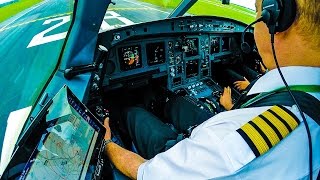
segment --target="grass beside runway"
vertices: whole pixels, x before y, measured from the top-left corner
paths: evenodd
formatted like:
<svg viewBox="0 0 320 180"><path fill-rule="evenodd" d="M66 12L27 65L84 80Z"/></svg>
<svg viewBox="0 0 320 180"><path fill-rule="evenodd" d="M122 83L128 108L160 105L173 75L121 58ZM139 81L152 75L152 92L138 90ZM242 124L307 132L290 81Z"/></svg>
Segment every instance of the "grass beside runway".
<svg viewBox="0 0 320 180"><path fill-rule="evenodd" d="M223 5L220 0L200 0L190 9L189 9L188 13L196 15L210 15L222 17L225 17L237 20L248 24L255 20L255 12L252 10L236 5L232 4L228 5ZM157 0L140 0L140 1L149 3L160 6L165 8L169 8L173 9L182 1L180 0L165 0L161 1Z"/></svg>
<svg viewBox="0 0 320 180"><path fill-rule="evenodd" d="M36 4L44 0L21 0L19 1L18 1L0 8L0 22L2 22L11 17L28 8L31 7Z"/></svg>

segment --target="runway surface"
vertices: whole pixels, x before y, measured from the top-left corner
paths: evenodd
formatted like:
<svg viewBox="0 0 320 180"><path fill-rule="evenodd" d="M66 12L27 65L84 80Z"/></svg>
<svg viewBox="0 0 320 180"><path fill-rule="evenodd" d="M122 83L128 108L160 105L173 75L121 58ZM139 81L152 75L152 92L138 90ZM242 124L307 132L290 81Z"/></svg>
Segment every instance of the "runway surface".
<svg viewBox="0 0 320 180"><path fill-rule="evenodd" d="M73 10L73 1L65 0L46 0L16 15L0 24L0 63L1 75L0 82L1 86L0 91L0 149L2 149L2 144L7 124L7 119L10 112L33 105L34 102L46 81L54 69L56 64L71 21ZM141 3L134 0L123 0L116 1L117 5L110 5L105 17L105 19L101 26L101 31L142 22L166 18L171 10L162 9L146 3Z"/></svg>

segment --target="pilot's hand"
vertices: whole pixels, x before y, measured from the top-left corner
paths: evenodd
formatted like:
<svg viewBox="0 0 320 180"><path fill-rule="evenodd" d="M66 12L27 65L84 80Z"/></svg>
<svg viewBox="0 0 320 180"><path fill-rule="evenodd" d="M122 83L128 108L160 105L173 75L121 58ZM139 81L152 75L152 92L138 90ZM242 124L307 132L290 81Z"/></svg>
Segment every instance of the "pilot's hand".
<svg viewBox="0 0 320 180"><path fill-rule="evenodd" d="M241 91L245 90L249 85L250 83L244 76L244 80L242 81L237 81L233 83L235 87L236 88L240 91Z"/></svg>
<svg viewBox="0 0 320 180"><path fill-rule="evenodd" d="M110 140L111 138L111 130L109 124L109 117L106 117L104 121L104 126L106 129L106 133L104 139L106 140Z"/></svg>
<svg viewBox="0 0 320 180"><path fill-rule="evenodd" d="M229 87L226 88L225 86L223 93L220 98L219 103L220 101L220 105L222 105L226 110L230 110L233 106L234 104L232 103L231 92L231 88Z"/></svg>

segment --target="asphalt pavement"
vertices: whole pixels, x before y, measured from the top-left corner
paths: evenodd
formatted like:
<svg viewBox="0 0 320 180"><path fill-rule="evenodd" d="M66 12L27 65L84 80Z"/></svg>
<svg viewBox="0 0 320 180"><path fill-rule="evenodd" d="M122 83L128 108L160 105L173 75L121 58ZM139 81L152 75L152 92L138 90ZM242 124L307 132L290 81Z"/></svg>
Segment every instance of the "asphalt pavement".
<svg viewBox="0 0 320 180"><path fill-rule="evenodd" d="M70 25L73 8L73 0L46 0L20 13L0 24L0 70L1 74L0 81L1 86L0 91L0 149L2 149L2 144L7 124L7 119L10 112L30 106L37 98L43 86L55 67L68 29ZM101 29L105 31L111 28L115 28L127 25L166 18L172 10L164 9L146 3L142 3L136 0L118 0L116 5L110 5Z"/></svg>

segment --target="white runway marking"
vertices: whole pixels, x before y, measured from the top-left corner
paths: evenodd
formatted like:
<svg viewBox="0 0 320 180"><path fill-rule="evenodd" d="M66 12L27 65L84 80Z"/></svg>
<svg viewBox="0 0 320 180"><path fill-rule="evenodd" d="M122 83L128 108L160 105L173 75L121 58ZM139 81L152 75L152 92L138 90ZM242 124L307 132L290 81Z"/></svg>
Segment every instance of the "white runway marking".
<svg viewBox="0 0 320 180"><path fill-rule="evenodd" d="M151 7L144 5L139 3L126 0L123 0L123 1L138 5L138 6L142 6L153 10L167 14L171 14L168 12L164 11Z"/></svg>
<svg viewBox="0 0 320 180"><path fill-rule="evenodd" d="M63 39L67 36L67 31L65 32L60 33L47 36L44 35L47 34L47 33L65 24L71 20L70 16L65 16L56 18L52 19L49 19L45 21L44 21L43 25L46 25L51 23L55 21L62 21L58 23L43 31L33 37L31 41L27 47L28 48L55 41Z"/></svg>

